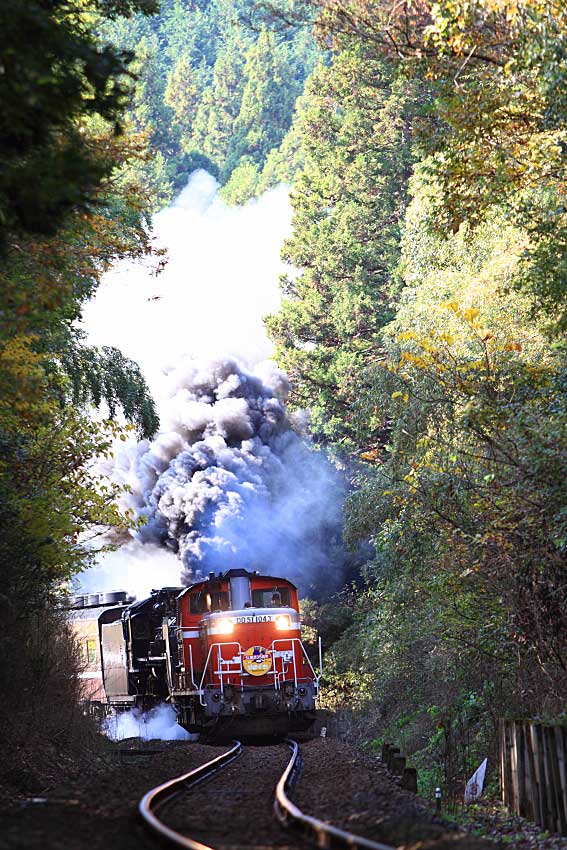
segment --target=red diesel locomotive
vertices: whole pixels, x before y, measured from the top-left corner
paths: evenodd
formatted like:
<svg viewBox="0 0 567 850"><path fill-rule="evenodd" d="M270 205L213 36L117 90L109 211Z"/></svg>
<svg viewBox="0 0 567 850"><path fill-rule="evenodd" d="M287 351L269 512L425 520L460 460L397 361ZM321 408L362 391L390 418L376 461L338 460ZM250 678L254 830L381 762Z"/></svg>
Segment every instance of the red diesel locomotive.
<svg viewBox="0 0 567 850"><path fill-rule="evenodd" d="M88 665L84 676L89 680L96 678L102 684L88 696L101 712L136 707L146 710L166 700L175 707L179 723L191 732L215 730L229 734L279 734L307 729L315 718L315 705L321 672L321 654L319 645L319 669L317 673L302 643L297 589L288 579L261 575L241 569L233 569L184 588L165 588L153 592L148 599L129 604L124 594L91 594L76 601L70 614L79 638L88 633L87 645Z"/></svg>
<svg viewBox="0 0 567 850"><path fill-rule="evenodd" d="M223 725L250 727L252 718L258 733L308 728L314 719L319 680L302 642L297 589L286 579L250 573L243 569L233 569L218 576L211 574L208 580L190 586L179 595L177 621L179 672L173 678L172 696L182 725L191 731L219 722Z"/></svg>

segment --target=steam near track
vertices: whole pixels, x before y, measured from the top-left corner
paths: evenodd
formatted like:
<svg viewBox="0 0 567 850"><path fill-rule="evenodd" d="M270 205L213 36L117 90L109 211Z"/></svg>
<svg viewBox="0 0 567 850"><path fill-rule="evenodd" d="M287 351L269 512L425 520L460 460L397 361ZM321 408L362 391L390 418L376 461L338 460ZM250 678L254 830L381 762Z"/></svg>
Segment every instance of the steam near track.
<svg viewBox="0 0 567 850"><path fill-rule="evenodd" d="M198 736L192 736L178 724L174 709L171 705L162 704L147 712L143 712L138 709L114 713L108 716L104 721L102 728L105 734L110 738L117 741L132 738L139 738L143 740L189 740Z"/></svg>

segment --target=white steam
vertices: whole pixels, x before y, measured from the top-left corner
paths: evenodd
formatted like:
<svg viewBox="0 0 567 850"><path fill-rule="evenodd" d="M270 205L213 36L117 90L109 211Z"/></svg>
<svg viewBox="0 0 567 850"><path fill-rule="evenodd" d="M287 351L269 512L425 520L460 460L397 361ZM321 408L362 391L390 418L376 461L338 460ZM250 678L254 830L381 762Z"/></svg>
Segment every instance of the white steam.
<svg viewBox="0 0 567 850"><path fill-rule="evenodd" d="M280 258L281 247L290 230L291 210L287 187L281 186L242 207L228 207L218 196L219 183L202 169L194 174L172 206L155 215L153 226L157 245L166 247L168 260L164 270L156 277L144 263L121 262L106 276L94 299L84 311L84 322L91 344L114 345L140 365L156 398L161 398L163 367L176 365L182 356L190 355L202 358L234 356L250 366L271 356L273 348L266 335L262 317L278 309L280 301L279 276L287 270Z"/></svg>
<svg viewBox="0 0 567 850"><path fill-rule="evenodd" d="M103 724L103 731L110 739L115 741L133 738L140 738L144 740L190 740L195 738L178 724L173 707L163 704L145 713L137 709L122 712L117 712L105 720Z"/></svg>
<svg viewBox="0 0 567 850"><path fill-rule="evenodd" d="M80 592L102 592L122 587L139 599L147 597L151 590L167 586L174 587L180 585L180 564L176 555L170 550L151 544L143 545L133 537L129 542L114 551L106 552L99 556L98 563L80 576Z"/></svg>

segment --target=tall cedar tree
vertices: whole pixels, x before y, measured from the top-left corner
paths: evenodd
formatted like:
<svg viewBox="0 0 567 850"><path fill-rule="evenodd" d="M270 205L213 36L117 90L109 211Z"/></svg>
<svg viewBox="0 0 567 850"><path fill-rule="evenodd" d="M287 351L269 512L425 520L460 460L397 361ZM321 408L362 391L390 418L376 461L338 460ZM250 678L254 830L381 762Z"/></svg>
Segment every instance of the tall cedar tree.
<svg viewBox="0 0 567 850"><path fill-rule="evenodd" d="M278 44L273 33L263 29L257 41L248 49L244 74L244 88L239 113L234 125L234 131L227 155L226 171L230 173L239 165L244 156L259 165L263 164L269 152L280 144L290 126L294 103L301 90L294 83L293 69L288 61L286 46Z"/></svg>
<svg viewBox="0 0 567 850"><path fill-rule="evenodd" d="M325 438L348 444L361 436L353 434L349 413L365 366L377 356L376 343L379 329L394 316L392 302L396 288L394 272L399 256L400 223L406 206L406 186L412 162L412 87L398 80L389 62L370 57L364 47L353 45L335 56L329 68L321 64L308 82L299 117L304 159L303 170L293 193L293 234L284 247L284 258L302 271L283 280L284 299L279 313L268 318L267 327L276 344L278 361L293 381L292 402L311 411L313 432Z"/></svg>
<svg viewBox="0 0 567 850"><path fill-rule="evenodd" d="M192 138L184 143L186 150L203 153L209 160L218 174L225 169L227 153L234 130L234 125L239 113L242 100L244 82L243 78L246 43L238 32L234 32L227 39L215 62L211 86L206 89L196 114Z"/></svg>

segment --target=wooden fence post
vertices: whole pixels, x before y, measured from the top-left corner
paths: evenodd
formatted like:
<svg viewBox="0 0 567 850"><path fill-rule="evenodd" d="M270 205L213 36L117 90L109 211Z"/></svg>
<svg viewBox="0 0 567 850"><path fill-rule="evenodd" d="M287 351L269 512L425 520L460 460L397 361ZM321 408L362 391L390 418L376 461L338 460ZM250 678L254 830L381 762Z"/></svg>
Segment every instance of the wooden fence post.
<svg viewBox="0 0 567 850"><path fill-rule="evenodd" d="M535 823L538 810L537 783L534 764L533 751L531 744L531 724L527 722L524 726L524 737L525 759L524 759L526 774L525 782L526 788L526 817Z"/></svg>
<svg viewBox="0 0 567 850"><path fill-rule="evenodd" d="M534 760L538 792L539 816L536 822L545 829L548 817L548 810L545 780L545 772L542 742L541 728L539 724L534 723L532 727L532 744L534 751Z"/></svg>
<svg viewBox="0 0 567 850"><path fill-rule="evenodd" d="M392 764L394 757L400 753L400 748L391 746L388 751L387 764L388 770L392 771Z"/></svg>
<svg viewBox="0 0 567 850"><path fill-rule="evenodd" d="M504 801L510 810L514 808L514 792L512 776L511 748L510 745L510 721L504 720L502 726L503 745L504 755L504 780L505 796Z"/></svg>
<svg viewBox="0 0 567 850"><path fill-rule="evenodd" d="M519 722L514 722L516 750L517 766L517 785L518 789L517 810L522 817L525 817L526 811L526 776L525 753L525 734L523 724Z"/></svg>
<svg viewBox="0 0 567 850"><path fill-rule="evenodd" d="M567 738L567 731L564 727L554 726L555 747L557 755L557 763L559 779L561 806L561 830L562 834L567 834Z"/></svg>
<svg viewBox="0 0 567 850"><path fill-rule="evenodd" d="M500 718L498 725L499 758L499 774L501 798L506 806L506 784L505 769L506 753L504 735L504 727L505 721Z"/></svg>
<svg viewBox="0 0 567 850"><path fill-rule="evenodd" d="M417 794L418 790L417 773L417 768L408 768L406 767L403 772L401 784L401 787L406 790Z"/></svg>
<svg viewBox="0 0 567 850"><path fill-rule="evenodd" d="M519 787L518 762L516 724L512 722L508 724L509 728L510 765L511 767L511 808L518 813L519 810L519 802L520 798Z"/></svg>
<svg viewBox="0 0 567 850"><path fill-rule="evenodd" d="M388 771L401 778L400 784L402 788L417 794L418 787L417 778L417 770L414 768L406 768L406 759L401 753L400 749L384 741L381 751L381 761L383 765L387 767Z"/></svg>
<svg viewBox="0 0 567 850"><path fill-rule="evenodd" d="M502 800L509 809L534 822L545 829L567 835L567 727L532 721L514 721L500 720L498 729L499 747L499 774Z"/></svg>
<svg viewBox="0 0 567 850"><path fill-rule="evenodd" d="M392 759L391 766L391 772L397 775L402 776L405 769L406 763L406 758L400 754L396 754Z"/></svg>

